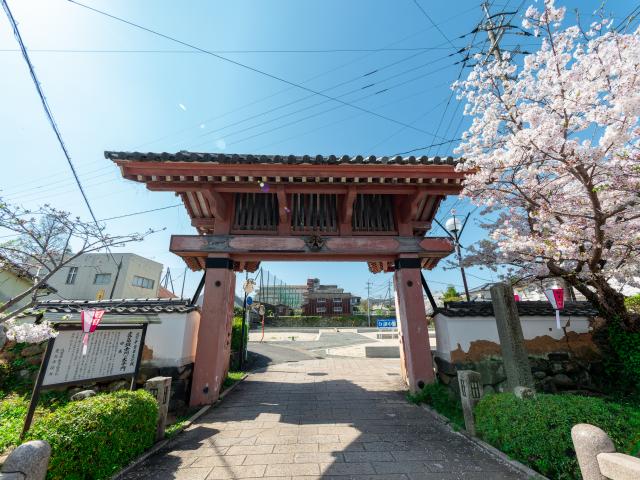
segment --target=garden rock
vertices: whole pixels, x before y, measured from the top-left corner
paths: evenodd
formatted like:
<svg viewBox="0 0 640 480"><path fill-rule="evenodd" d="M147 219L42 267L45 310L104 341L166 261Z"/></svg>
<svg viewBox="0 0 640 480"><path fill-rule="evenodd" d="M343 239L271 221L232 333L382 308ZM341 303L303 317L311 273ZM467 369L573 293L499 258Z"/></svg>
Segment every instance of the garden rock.
<svg viewBox="0 0 640 480"><path fill-rule="evenodd" d="M516 386L514 389L514 395L518 398L522 400L530 399L534 397L535 395L535 390L531 388L522 386Z"/></svg>
<svg viewBox="0 0 640 480"><path fill-rule="evenodd" d="M547 355L548 359L553 362L560 362L569 360L569 354L566 352L552 352Z"/></svg>
<svg viewBox="0 0 640 480"><path fill-rule="evenodd" d="M547 375L546 374L544 371L534 371L533 374L534 378L540 380L544 379Z"/></svg>
<svg viewBox="0 0 640 480"><path fill-rule="evenodd" d="M566 389L575 387L575 382L571 378L564 374L559 374L553 375L552 380L556 387Z"/></svg>
<svg viewBox="0 0 640 480"><path fill-rule="evenodd" d="M123 380L119 380L113 382L108 385L107 390L110 392L115 392L115 391L128 389L129 387L130 382Z"/></svg>
<svg viewBox="0 0 640 480"><path fill-rule="evenodd" d="M51 453L51 447L47 442L40 440L36 440L26 442L16 448L7 458L1 469L1 473L11 473L22 474L21 478L25 480L44 480L46 476L49 460Z"/></svg>
<svg viewBox="0 0 640 480"><path fill-rule="evenodd" d="M2 349L7 342L7 338L6 333L3 326L0 326L0 350Z"/></svg>
<svg viewBox="0 0 640 480"><path fill-rule="evenodd" d="M30 365L32 365L36 366L41 364L42 360L41 354L36 356L33 356L26 358L26 362Z"/></svg>
<svg viewBox="0 0 640 480"><path fill-rule="evenodd" d="M30 345L22 349L21 353L20 353L22 357L29 357L40 354L43 352L43 348L39 345L35 344L34 345Z"/></svg>
<svg viewBox="0 0 640 480"><path fill-rule="evenodd" d="M74 401L80 401L90 397L96 396L96 392L93 390L84 390L76 393L71 396L71 400Z"/></svg>

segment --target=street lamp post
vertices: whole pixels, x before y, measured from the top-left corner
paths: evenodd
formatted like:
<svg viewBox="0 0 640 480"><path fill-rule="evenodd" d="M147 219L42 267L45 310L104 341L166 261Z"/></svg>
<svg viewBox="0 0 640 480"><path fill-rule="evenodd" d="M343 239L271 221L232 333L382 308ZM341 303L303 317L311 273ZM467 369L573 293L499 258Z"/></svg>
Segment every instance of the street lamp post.
<svg viewBox="0 0 640 480"><path fill-rule="evenodd" d="M459 237L466 224L468 217L462 223L454 214L445 224L445 228L452 235L460 269L465 292L466 300L470 301L469 291L465 271L463 266L463 262Z"/></svg>

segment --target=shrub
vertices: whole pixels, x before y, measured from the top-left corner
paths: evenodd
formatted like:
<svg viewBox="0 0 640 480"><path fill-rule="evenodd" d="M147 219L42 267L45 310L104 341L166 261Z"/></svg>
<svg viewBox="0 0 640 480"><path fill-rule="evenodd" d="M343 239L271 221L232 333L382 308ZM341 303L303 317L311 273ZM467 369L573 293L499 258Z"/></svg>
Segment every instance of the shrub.
<svg viewBox="0 0 640 480"><path fill-rule="evenodd" d="M28 433L28 439L40 439L48 441L53 449L49 466L48 479L94 479L109 478L118 470L151 446L154 441L158 408L155 399L145 391L139 390L134 392L126 391L98 395L78 402L72 402L38 419Z"/></svg>
<svg viewBox="0 0 640 480"><path fill-rule="evenodd" d="M636 294L625 299L625 305L629 311L640 314L640 294Z"/></svg>
<svg viewBox="0 0 640 480"><path fill-rule="evenodd" d="M612 439L618 451L637 455L640 447L640 411L636 408L624 406L597 398L571 395L552 395L538 394L534 399L520 400L510 393L502 393L484 397L475 408L476 428L479 436L511 457L530 466L547 477L560 480L581 479L570 434L572 426L579 423L588 423L603 429Z"/></svg>
<svg viewBox="0 0 640 480"><path fill-rule="evenodd" d="M25 417L28 409L29 401L20 397L10 396L0 400L0 454L9 447L18 443L20 433L22 429Z"/></svg>
<svg viewBox="0 0 640 480"><path fill-rule="evenodd" d="M232 327L231 346L231 350L238 352L241 350L242 342L241 340L242 336L242 328L243 320L241 316L237 318L237 316L233 318ZM245 328L245 343L248 337L248 328Z"/></svg>
<svg viewBox="0 0 640 480"><path fill-rule="evenodd" d="M624 331L618 321L612 321L608 323L607 332L610 350L604 359L604 364L608 378L613 382L614 389L621 395L628 394L640 394L640 333Z"/></svg>
<svg viewBox="0 0 640 480"><path fill-rule="evenodd" d="M414 403L425 403L429 405L442 415L448 418L454 427L459 428L464 428L464 419L460 402L446 386L440 383L426 384L421 391L415 394L409 394L408 399Z"/></svg>

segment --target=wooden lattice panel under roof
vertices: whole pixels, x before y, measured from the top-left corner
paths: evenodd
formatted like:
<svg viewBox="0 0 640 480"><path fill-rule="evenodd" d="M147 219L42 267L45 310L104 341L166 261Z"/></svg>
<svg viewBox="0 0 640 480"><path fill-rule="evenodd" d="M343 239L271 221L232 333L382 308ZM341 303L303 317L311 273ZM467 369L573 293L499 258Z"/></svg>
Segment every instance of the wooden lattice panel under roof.
<svg viewBox="0 0 640 480"><path fill-rule="evenodd" d="M326 234L362 233L423 235L428 231L439 204L446 195L460 193L463 174L455 170L456 161L452 158L429 157L321 156L239 155L181 152L173 154L163 153L109 152L104 155L119 166L125 178L146 184L150 190L175 192L181 197L196 229L202 234L241 232L248 234L274 229L283 235L293 231L320 231ZM242 204L245 215L255 223L238 224L237 210ZM261 212L267 208L277 208L277 218L265 217ZM245 210L248 200L260 210L253 215ZM268 198L259 198L264 193L270 194ZM249 198L245 194L257 194Z"/></svg>

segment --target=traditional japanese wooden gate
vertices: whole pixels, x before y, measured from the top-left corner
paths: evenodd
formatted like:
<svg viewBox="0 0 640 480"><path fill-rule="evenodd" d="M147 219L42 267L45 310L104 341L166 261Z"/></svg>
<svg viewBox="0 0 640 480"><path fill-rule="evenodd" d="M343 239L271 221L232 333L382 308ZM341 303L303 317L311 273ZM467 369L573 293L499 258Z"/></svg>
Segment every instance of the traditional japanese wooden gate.
<svg viewBox="0 0 640 480"><path fill-rule="evenodd" d="M394 272L397 314L399 318L402 373L410 389L414 391L434 379L421 282L421 268L431 269L453 250L447 238L425 237L440 203L447 195L460 193L463 174L456 171L453 158L397 157L276 156L209 154L183 152L172 154L105 152L105 156L120 166L124 178L143 183L152 191L172 191L181 197L198 235L173 235L170 250L181 257L191 269L205 271L205 294L196 352L191 400L192 406L215 402L229 366L231 325L235 287L235 272L256 271L261 260L367 261L371 272Z"/></svg>

